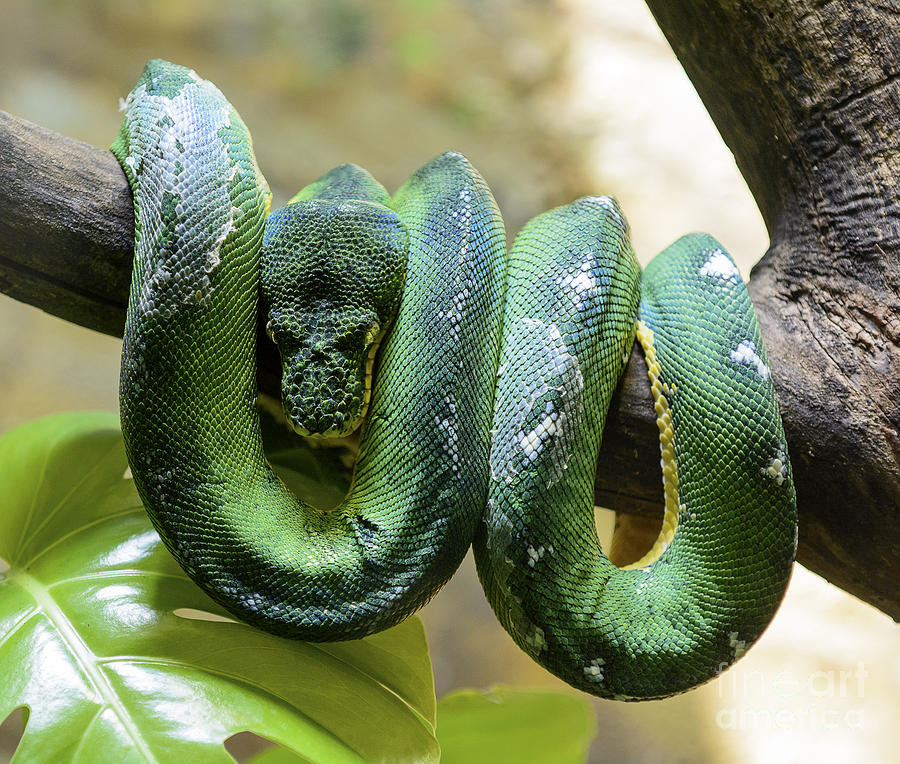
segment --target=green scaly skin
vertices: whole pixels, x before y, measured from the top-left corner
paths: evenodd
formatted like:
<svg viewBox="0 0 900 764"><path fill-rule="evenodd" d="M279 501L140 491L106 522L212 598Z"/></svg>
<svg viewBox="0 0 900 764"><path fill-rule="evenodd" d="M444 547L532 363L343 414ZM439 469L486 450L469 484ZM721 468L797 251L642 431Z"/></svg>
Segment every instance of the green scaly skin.
<svg viewBox="0 0 900 764"><path fill-rule="evenodd" d="M136 213L135 266L123 348L121 403L123 434L136 485L160 536L193 579L239 618L275 633L313 641L356 638L395 624L428 600L453 573L473 538L480 575L490 602L512 637L539 662L575 686L598 695L630 699L664 697L703 682L740 656L769 622L785 590L796 542L796 518L789 462L756 320L742 282L727 255L707 236L686 237L658 257L640 280L624 217L607 196L584 199L540 216L522 230L506 263L503 224L486 184L461 155L445 153L416 172L392 199L364 172L346 165L321 178L291 200L306 205L273 215L261 272L282 357L305 367L316 352L334 366L307 389L329 388L336 377L359 378L374 335L386 329L404 249L407 256L399 313L384 344L351 492L336 512L322 513L297 501L274 476L264 460L255 408L255 319L263 232L269 197L244 124L218 90L183 67L152 60L128 99L122 131L113 148L133 188ZM635 570L616 569L601 553L593 527L593 476L606 407L633 342L637 314L658 393L669 515L656 551ZM340 433L354 414L332 417L340 396L332 390L323 409L300 392L307 375L285 384L285 404L311 413L315 428ZM341 271L346 278L312 278L290 264L283 243L320 269ZM385 270L380 280L351 255L354 248L373 251ZM328 347L351 334L358 340L342 361ZM321 259L324 250L336 251L338 268ZM313 342L298 331L312 322ZM346 290L347 307L333 302Z"/></svg>
<svg viewBox="0 0 900 764"><path fill-rule="evenodd" d="M519 234L510 253L487 509L473 546L479 575L492 608L517 644L543 666L573 686L599 696L624 700L659 698L685 691L716 676L743 654L769 624L784 594L796 550L795 498L782 427L755 316L747 291L731 259L711 237L699 233L684 237L653 259L640 279L625 220L612 198L582 199L533 219ZM675 459L667 458L669 482L679 481L672 521L678 528L649 563L630 570L615 567L601 551L594 524L593 485L606 408L631 348L635 313L651 330L675 437Z"/></svg>
<svg viewBox="0 0 900 764"><path fill-rule="evenodd" d="M423 605L455 571L471 542L486 494L492 390L496 367L505 252L503 224L486 184L460 154L442 155L415 173L390 201L410 237L406 281L398 317L383 349L379 383L374 392L351 493L337 511L325 513L301 503L287 491L264 461L255 407L255 323L261 242L269 192L254 161L248 132L218 89L180 66L150 61L127 105L123 130L113 149L129 176L136 202L135 269L124 339L120 394L123 435L137 488L162 539L192 578L239 618L278 634L318 641L358 638L397 623ZM189 97L194 121L170 123ZM210 210L211 187L223 192ZM444 341L451 330L458 339L451 347Z"/></svg>
<svg viewBox="0 0 900 764"><path fill-rule="evenodd" d="M397 214L389 208L390 196L364 169L342 164L297 194L286 206L272 213L267 220L261 254L262 296L268 307L267 333L278 346L282 360L282 397L287 421L298 435L323 437L346 437L362 423L367 409L371 362L379 341L398 309L407 265L408 235Z"/></svg>

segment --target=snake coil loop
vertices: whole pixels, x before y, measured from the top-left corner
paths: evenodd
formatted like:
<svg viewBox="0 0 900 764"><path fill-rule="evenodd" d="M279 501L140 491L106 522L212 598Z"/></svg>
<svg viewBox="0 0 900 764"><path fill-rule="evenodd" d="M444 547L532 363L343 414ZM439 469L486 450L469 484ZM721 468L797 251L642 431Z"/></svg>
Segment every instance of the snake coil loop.
<svg viewBox="0 0 900 764"><path fill-rule="evenodd" d="M275 633L308 640L351 639L394 625L426 602L451 577L473 539L479 574L491 605L515 641L536 660L577 688L606 697L636 699L669 696L707 680L741 656L769 623L785 591L796 547L796 509L790 462L756 318L739 273L723 248L707 235L685 236L658 256L640 276L624 217L612 198L592 196L543 214L524 227L507 258L503 222L486 183L462 155L445 153L415 172L393 198L362 169L340 167L298 194L293 210L268 217L270 196L245 125L216 87L185 68L154 59L126 100L123 126L112 148L131 184L135 203L135 258L122 355L120 406L126 448L137 488L165 544L196 583L239 618ZM338 510L323 513L291 496L264 459L256 409L255 324L262 269L262 288L273 305L269 331L303 375L285 379L285 405L306 411L326 391L312 416L293 416L297 430L345 432L356 415L342 413L338 379L365 379L403 284L391 331L379 348L380 363L351 492ZM647 557L628 569L617 568L602 554L593 525L593 479L606 409L636 334L644 347L660 427L666 513L660 537ZM360 411L367 405L364 381L343 396ZM317 357L326 358L325 371L311 371ZM346 311L331 300L346 293Z"/></svg>

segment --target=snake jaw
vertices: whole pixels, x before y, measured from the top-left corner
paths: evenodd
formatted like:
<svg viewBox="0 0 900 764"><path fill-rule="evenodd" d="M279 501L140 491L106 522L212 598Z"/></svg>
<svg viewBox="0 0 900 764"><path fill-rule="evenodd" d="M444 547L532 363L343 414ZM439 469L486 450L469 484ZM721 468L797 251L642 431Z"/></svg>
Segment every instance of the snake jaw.
<svg viewBox="0 0 900 764"><path fill-rule="evenodd" d="M309 437L345 437L359 427L367 410L375 350L384 330L398 310L405 274L408 251L408 234L397 213L382 203L390 200L369 188L374 182L357 168L346 166L336 169L312 185L312 198L305 191L267 219L261 254L260 279L262 294L270 312L266 332L279 348L282 359L282 398L286 418L294 432ZM366 199L353 198L352 194L374 195Z"/></svg>
<svg viewBox="0 0 900 764"><path fill-rule="evenodd" d="M338 320L327 319L317 321L311 316L288 310L271 313L265 330L279 350L282 363L282 403L286 421L293 431L305 437L338 438L346 437L361 425L368 408L375 353L384 331L376 315L366 311L340 316Z"/></svg>
<svg viewBox="0 0 900 764"><path fill-rule="evenodd" d="M363 407L364 396L358 370L335 366L316 367L307 363L291 374L283 373L282 400L285 416L292 430L299 435L322 438L343 438L357 428L364 414Z"/></svg>

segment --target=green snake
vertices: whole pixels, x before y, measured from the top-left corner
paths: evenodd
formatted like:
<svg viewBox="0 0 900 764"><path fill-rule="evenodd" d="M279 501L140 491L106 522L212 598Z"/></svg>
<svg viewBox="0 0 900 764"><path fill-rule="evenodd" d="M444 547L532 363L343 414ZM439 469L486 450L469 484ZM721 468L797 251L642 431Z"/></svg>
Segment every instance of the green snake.
<svg viewBox="0 0 900 764"><path fill-rule="evenodd" d="M320 641L358 638L398 623L428 601L456 570L471 543L486 596L511 637L538 662L574 686L600 696L631 700L669 696L710 679L741 656L765 629L783 597L797 547L795 496L785 440L756 318L740 275L727 253L708 235L687 235L656 257L641 276L629 239L628 225L614 199L591 196L543 214L524 226L508 256L502 219L486 183L461 154L445 153L422 167L391 197L367 172L348 164L332 171L269 216L270 194L242 119L215 86L182 67L154 59L124 103L124 122L112 148L132 187L135 207L135 255L122 358L119 404L126 449L137 489L162 540L194 581L237 617L278 635ZM605 413L636 336L644 347L660 429L665 515L659 538L648 556L627 568L614 567L600 549L594 525L593 483ZM261 290L268 312L268 332L282 353L285 418L302 434L345 434L367 413L351 488L342 506L325 513L296 499L268 466L260 438L255 370L257 302Z"/></svg>

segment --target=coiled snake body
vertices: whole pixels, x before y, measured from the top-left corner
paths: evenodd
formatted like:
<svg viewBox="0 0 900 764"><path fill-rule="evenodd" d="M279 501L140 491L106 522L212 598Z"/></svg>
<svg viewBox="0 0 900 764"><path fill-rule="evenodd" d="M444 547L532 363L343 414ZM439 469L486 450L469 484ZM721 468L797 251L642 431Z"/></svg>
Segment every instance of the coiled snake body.
<svg viewBox="0 0 900 764"><path fill-rule="evenodd" d="M452 575L473 539L480 578L494 610L517 643L543 665L577 687L601 696L634 699L666 696L702 683L739 657L765 628L783 596L796 546L795 499L784 437L755 316L737 269L719 245L706 235L686 236L656 258L641 278L621 211L609 197L590 197L541 215L522 229L507 259L503 224L487 185L461 154L445 153L424 166L392 197L364 171L344 165L306 189L266 223L270 197L242 120L215 86L183 67L151 60L125 104L123 126L113 148L134 191L136 228L134 270L124 340L120 394L123 432L136 486L164 542L193 579L238 618L279 634L313 641L357 638L397 623L426 602ZM636 328L645 351L660 425L666 514L659 540L646 558L625 570L612 565L599 548L593 521L593 478L606 407L632 346ZM255 321L259 284L269 304L269 330L286 366L283 394L288 418L299 432L345 433L369 404L352 489L339 509L325 513L299 502L275 476L264 458L256 409ZM380 335L379 374L369 403L365 383Z"/></svg>

